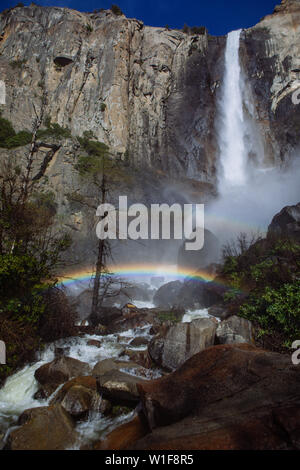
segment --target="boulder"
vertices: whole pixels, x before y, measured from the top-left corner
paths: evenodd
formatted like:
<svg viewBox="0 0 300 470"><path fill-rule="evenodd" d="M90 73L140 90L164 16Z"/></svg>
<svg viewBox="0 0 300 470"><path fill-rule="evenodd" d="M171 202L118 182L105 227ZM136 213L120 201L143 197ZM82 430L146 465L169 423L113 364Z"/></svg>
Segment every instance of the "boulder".
<svg viewBox="0 0 300 470"><path fill-rule="evenodd" d="M81 376L83 377L78 377L67 382L56 394L51 400L50 404L55 404L60 403L67 412L75 419L81 419L86 417L90 411L99 411L100 397L96 390L96 379L91 376Z"/></svg>
<svg viewBox="0 0 300 470"><path fill-rule="evenodd" d="M224 320L228 318L231 314L230 311L227 310L225 306L219 305L214 305L208 308L208 314L215 317L221 319L219 320Z"/></svg>
<svg viewBox="0 0 300 470"><path fill-rule="evenodd" d="M164 335L159 335L152 339L149 345L148 350L150 356L155 363L168 370L175 370L189 358L195 354L214 344L217 321L212 318L202 318L193 320L191 323L179 323L168 328Z"/></svg>
<svg viewBox="0 0 300 470"><path fill-rule="evenodd" d="M192 309L207 308L223 301L223 295L228 289L227 287L214 281L208 282L199 276L197 278L187 279L182 284L178 281L171 282L163 286L158 290L154 299L154 303L162 308L170 308L176 306L177 308ZM176 282L176 288L171 285Z"/></svg>
<svg viewBox="0 0 300 470"><path fill-rule="evenodd" d="M144 346L148 345L149 341L149 339L144 336L140 337L137 337L133 339L130 343L130 347L137 347Z"/></svg>
<svg viewBox="0 0 300 470"><path fill-rule="evenodd" d="M95 377L91 376L81 376L74 378L65 383L58 391L51 400L50 404L60 403L65 395L69 390L71 388L74 386L81 386L90 390L95 391L97 390L96 381Z"/></svg>
<svg viewBox="0 0 300 470"><path fill-rule="evenodd" d="M21 426L10 433L7 444L7 447L12 450L63 450L71 447L75 445L79 436L75 429L75 424L70 416L61 405L57 404L52 406L35 408L31 410L26 410L20 418L19 422Z"/></svg>
<svg viewBox="0 0 300 470"><path fill-rule="evenodd" d="M73 385L66 393L62 401L61 400L61 405L70 415L76 419L81 419L87 416L90 411L98 411L99 406L95 407L94 404L99 403L100 405L100 397L97 392L95 392L81 385Z"/></svg>
<svg viewBox="0 0 300 470"><path fill-rule="evenodd" d="M243 343L253 343L253 327L251 322L243 318L234 315L225 320L221 321L218 325L216 331L216 343L220 344Z"/></svg>
<svg viewBox="0 0 300 470"><path fill-rule="evenodd" d="M153 299L153 303L158 307L166 309L172 308L174 306L178 304L178 296L180 291L182 287L182 281L172 281L165 284L159 288L155 294Z"/></svg>
<svg viewBox="0 0 300 470"><path fill-rule="evenodd" d="M112 370L97 378L97 388L99 393L103 395L103 397L116 402L121 403L133 403L139 401L139 394L137 388L137 384L143 382L143 379L127 374L118 370Z"/></svg>
<svg viewBox="0 0 300 470"><path fill-rule="evenodd" d="M127 317L121 315L121 317L117 318L109 324L107 332L110 334L120 333L128 330L142 327L152 324L159 321L155 319L155 314L149 309L138 309Z"/></svg>
<svg viewBox="0 0 300 470"><path fill-rule="evenodd" d="M287 236L294 239L300 243L300 201L298 204L284 207L279 213L274 216L271 223L268 228L268 237L273 235L281 237Z"/></svg>
<svg viewBox="0 0 300 470"><path fill-rule="evenodd" d="M173 450L194 449L233 449L237 450L254 449L268 450L291 449L299 449L300 423L300 377L298 367L292 364L290 356L271 352L259 349L249 344L243 343L213 346L193 356L177 370L171 374L155 381L138 384L144 416L152 432L132 445L130 450L145 449L149 450L160 449Z"/></svg>
<svg viewBox="0 0 300 470"><path fill-rule="evenodd" d="M148 349L142 350L134 350L126 349L125 352L125 356L129 356L130 360L143 367L148 368L152 367L152 360L148 352Z"/></svg>
<svg viewBox="0 0 300 470"><path fill-rule="evenodd" d="M178 266L193 271L204 268L208 265L214 262L218 259L219 251L220 248L218 239L213 233L206 229L204 231L204 245L202 249L194 251L195 250L186 250L185 245L186 241L183 242L179 250L178 257Z"/></svg>
<svg viewBox="0 0 300 470"><path fill-rule="evenodd" d="M87 341L87 345L89 346L93 346L99 348L101 347L101 342L97 340L91 339Z"/></svg>
<svg viewBox="0 0 300 470"><path fill-rule="evenodd" d="M90 366L86 363L70 357L58 357L49 363L45 364L35 371L35 377L36 379L42 387L47 397L55 391L58 386L67 381L73 377L84 375L88 375L90 371Z"/></svg>
<svg viewBox="0 0 300 470"><path fill-rule="evenodd" d="M131 421L121 425L108 434L104 439L94 445L94 450L125 450L128 446L132 445L139 439L146 435L147 429L140 419L139 416L135 416Z"/></svg>
<svg viewBox="0 0 300 470"><path fill-rule="evenodd" d="M131 361L117 361L113 359L105 359L101 361L100 361L95 365L93 369L92 374L94 377L106 375L105 374L113 370L119 370L123 368L132 369L136 369L140 366L139 365Z"/></svg>
<svg viewBox="0 0 300 470"><path fill-rule="evenodd" d="M99 310L93 317L89 316L89 320L93 326L96 326L100 324L102 326L108 326L113 322L119 318L122 317L122 313L120 309L118 308L113 306L109 307L102 306Z"/></svg>

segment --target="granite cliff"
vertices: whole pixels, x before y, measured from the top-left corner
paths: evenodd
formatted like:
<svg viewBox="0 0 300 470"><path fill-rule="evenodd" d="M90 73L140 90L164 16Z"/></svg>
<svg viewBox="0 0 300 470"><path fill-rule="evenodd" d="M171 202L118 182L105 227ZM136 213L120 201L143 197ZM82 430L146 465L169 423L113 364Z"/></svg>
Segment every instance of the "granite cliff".
<svg viewBox="0 0 300 470"><path fill-rule="evenodd" d="M36 153L36 175L43 187L55 191L61 224L70 229L76 242L73 257L80 251L84 256L88 255L88 242L93 216L82 208L73 206L65 195L82 189L73 162L82 150L75 138L90 130L96 139L107 144L115 157L138 170L137 183L131 193L132 200L154 202L165 186L166 181L178 181L203 201L216 190L216 172L219 154L216 123L224 65L224 52L226 37L213 37L202 27L196 33L150 27L135 19L130 19L107 10L91 13L84 13L65 8L43 7L32 4L28 7L17 7L0 13L0 77L6 84L6 104L1 106L2 116L11 121L16 131L31 131L34 118L42 112L52 122L70 130L71 134L58 140L53 136L42 142ZM253 103L247 110L258 127L264 149L264 163L280 165L296 150L300 142L300 106L294 105L291 98L300 83L300 0L283 0L273 13L262 19L257 25L241 32L240 55ZM15 149L0 149L0 155L15 154L21 158L27 146Z"/></svg>

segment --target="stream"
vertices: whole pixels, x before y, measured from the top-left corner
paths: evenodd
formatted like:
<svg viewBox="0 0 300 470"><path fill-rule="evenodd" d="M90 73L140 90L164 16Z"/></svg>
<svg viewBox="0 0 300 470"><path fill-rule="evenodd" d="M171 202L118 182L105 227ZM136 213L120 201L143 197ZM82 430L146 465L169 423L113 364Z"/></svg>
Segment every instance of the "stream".
<svg viewBox="0 0 300 470"><path fill-rule="evenodd" d="M34 395L39 390L39 385L34 376L36 370L43 365L55 359L55 348L63 348L66 356L88 363L93 368L99 361L110 358L117 359L124 347L135 351L147 349L147 346L134 347L129 344L133 338L143 336L150 340L152 336L149 332L151 324L119 333L101 336L93 334L86 334L56 341L47 345L44 350L36 354L36 362L27 365L8 378L0 391L0 438L5 442L10 432L16 427L19 416L27 409L48 405L53 397L62 386L61 384L48 399L35 399ZM74 449L79 449L94 442L121 424L131 419L135 411L115 417L107 417L98 412L91 412L86 420L77 422L76 427L80 437L78 444ZM187 311L181 321L190 322L194 319L209 316L206 309L201 310ZM149 371L149 377L142 376L145 380L158 378L162 375L159 369ZM150 302L138 301L134 303L138 308L150 308L155 306ZM91 340L101 340L101 347L86 344ZM130 361L129 356L123 355L119 360ZM122 369L128 374L134 374L130 369Z"/></svg>

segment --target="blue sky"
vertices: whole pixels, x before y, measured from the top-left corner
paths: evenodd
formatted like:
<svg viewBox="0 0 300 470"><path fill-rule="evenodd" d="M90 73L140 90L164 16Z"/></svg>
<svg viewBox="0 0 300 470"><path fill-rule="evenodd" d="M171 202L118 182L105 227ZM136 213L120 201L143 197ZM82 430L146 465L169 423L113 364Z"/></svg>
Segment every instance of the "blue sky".
<svg viewBox="0 0 300 470"><path fill-rule="evenodd" d="M35 3L46 6L58 6L72 8L82 11L92 11L98 8L109 8L113 2L118 4L127 17L134 17L143 21L145 24L153 26L165 26L167 23L170 27L177 28L181 28L185 22L190 26L199 26L203 25L207 27L210 34L217 35L221 35L235 29L251 27L267 14L272 13L275 5L280 3L280 0L163 0L108 0L36 0ZM0 0L1 10L15 5L19 1L4 0ZM31 1L22 0L25 5L29 5Z"/></svg>

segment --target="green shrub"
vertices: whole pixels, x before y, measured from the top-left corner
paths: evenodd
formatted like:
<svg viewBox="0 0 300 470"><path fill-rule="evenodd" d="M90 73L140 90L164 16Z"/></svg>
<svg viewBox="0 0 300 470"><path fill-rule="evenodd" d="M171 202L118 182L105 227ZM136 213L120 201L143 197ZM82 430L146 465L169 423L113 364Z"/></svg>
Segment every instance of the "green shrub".
<svg viewBox="0 0 300 470"><path fill-rule="evenodd" d="M225 256L223 265L219 271L219 277L228 285L233 288L224 295L224 300L229 307L234 307L235 295L235 289L243 290L244 294L235 307L235 313L254 322L257 330L257 336L259 343L272 349L280 351L290 346L293 340L300 339L300 244L288 239L267 238L257 241L239 254Z"/></svg>
<svg viewBox="0 0 300 470"><path fill-rule="evenodd" d="M32 134L27 131L21 131L16 133L13 127L11 122L8 120L3 118L0 113L0 147L5 148L13 148L26 145L30 143L32 139Z"/></svg>
<svg viewBox="0 0 300 470"><path fill-rule="evenodd" d="M31 133L27 131L21 131L13 136L6 139L5 147L8 148L14 148L22 146L24 146L31 143L32 139L32 133Z"/></svg>
<svg viewBox="0 0 300 470"><path fill-rule="evenodd" d="M86 31L89 33L93 32L93 28L89 23L87 24L86 25Z"/></svg>
<svg viewBox="0 0 300 470"><path fill-rule="evenodd" d="M16 133L15 132L13 127L10 121L2 117L0 113L0 147L6 147L6 140L11 137L14 137Z"/></svg>
<svg viewBox="0 0 300 470"><path fill-rule="evenodd" d="M281 343L282 347L290 347L293 341L300 338L300 281L297 281L292 284L285 284L281 287L277 289L273 289L268 286L264 288L262 293L251 293L248 300L240 307L240 316L245 317L259 325L259 337L270 336L274 334L280 335L282 339Z"/></svg>
<svg viewBox="0 0 300 470"><path fill-rule="evenodd" d="M101 103L100 108L101 112L104 112L106 109L106 104L105 103Z"/></svg>
<svg viewBox="0 0 300 470"><path fill-rule="evenodd" d="M57 123L53 123L49 122L48 117L46 117L48 126L46 129L42 129L37 132L37 138L41 139L47 137L53 137L60 140L60 139L65 138L71 138L71 133L70 129L63 127L62 127Z"/></svg>

